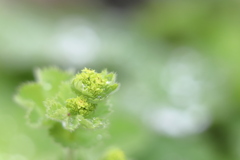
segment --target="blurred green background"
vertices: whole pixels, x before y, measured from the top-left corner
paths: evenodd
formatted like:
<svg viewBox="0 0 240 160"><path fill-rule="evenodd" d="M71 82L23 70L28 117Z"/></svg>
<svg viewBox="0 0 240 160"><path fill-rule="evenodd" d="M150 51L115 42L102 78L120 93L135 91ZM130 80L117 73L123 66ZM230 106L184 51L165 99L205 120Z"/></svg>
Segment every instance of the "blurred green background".
<svg viewBox="0 0 240 160"><path fill-rule="evenodd" d="M118 82L122 84L120 90L111 97L113 107L115 111L110 117L109 138L103 142L108 146L117 146L122 149L131 160L240 160L240 154L240 1L234 0L116 0L0 0L0 109L0 160L56 160L63 159L64 154L60 146L49 137L47 130L31 128L26 123L24 117L25 111L14 103L12 97L21 83L34 80L33 70L38 67L57 66L63 69L73 69L78 71L86 67L100 71L105 68L118 74Z"/></svg>

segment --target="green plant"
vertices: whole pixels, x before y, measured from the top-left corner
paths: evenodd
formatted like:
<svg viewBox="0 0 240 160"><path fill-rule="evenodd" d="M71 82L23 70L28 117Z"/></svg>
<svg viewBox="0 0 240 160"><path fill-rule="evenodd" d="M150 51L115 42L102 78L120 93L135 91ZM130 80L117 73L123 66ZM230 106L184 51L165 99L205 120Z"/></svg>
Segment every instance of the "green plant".
<svg viewBox="0 0 240 160"><path fill-rule="evenodd" d="M108 123L108 115L111 111L107 99L112 93L118 89L119 85L116 81L116 74L107 72L107 70L103 70L100 74L93 70L85 68L82 72L75 75L73 72L65 71L55 68L47 68L43 69L39 69L35 71L36 82L28 82L20 86L17 93L14 98L16 102L27 110L26 120L29 125L35 127L44 127L48 129L51 136L59 143L70 150L66 159L74 159L79 157L75 157L73 151L80 146L83 147L91 146L98 142L97 138L99 135L103 136ZM120 158L109 158L113 160L124 160L123 156Z"/></svg>

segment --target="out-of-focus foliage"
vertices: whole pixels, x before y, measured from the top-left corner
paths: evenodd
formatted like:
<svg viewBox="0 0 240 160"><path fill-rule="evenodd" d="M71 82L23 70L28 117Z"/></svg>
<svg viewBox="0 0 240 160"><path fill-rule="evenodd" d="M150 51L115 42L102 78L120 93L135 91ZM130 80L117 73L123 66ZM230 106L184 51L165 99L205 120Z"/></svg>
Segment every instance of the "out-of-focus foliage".
<svg viewBox="0 0 240 160"><path fill-rule="evenodd" d="M238 160L240 156L240 105L240 67L239 63L240 59L240 20L240 6L239 1L233 0L211 1L201 0L193 1L187 0L177 1L173 0L169 1L156 0L119 4L117 0L99 1L71 1L67 2L59 1L0 1L0 65L1 81L0 135L0 159L12 159L16 157L20 159L64 159L61 149L55 142L48 137L48 133L44 130L31 129L25 125L24 112L12 102L12 95L16 92L15 88L24 81L33 79L31 75L33 68L41 66L55 65L65 68L81 69L85 67L95 68L99 71L105 68L118 73L118 80L122 87L113 97L112 103L115 111L111 116L108 139L104 141L101 147L96 145L95 154L100 156L104 149L113 145L123 149L127 156L136 160L179 160L183 159L198 160ZM85 154L88 159L94 159L94 156ZM85 150L80 150L78 154L85 153ZM21 147L23 142L26 147Z"/></svg>

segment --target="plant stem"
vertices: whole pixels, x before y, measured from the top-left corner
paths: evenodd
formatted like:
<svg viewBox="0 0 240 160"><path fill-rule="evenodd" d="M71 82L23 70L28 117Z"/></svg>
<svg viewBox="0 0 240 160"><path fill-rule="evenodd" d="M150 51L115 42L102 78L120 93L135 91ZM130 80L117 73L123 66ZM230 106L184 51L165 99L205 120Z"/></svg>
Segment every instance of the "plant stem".
<svg viewBox="0 0 240 160"><path fill-rule="evenodd" d="M70 148L68 148L67 155L67 160L74 160L74 150Z"/></svg>

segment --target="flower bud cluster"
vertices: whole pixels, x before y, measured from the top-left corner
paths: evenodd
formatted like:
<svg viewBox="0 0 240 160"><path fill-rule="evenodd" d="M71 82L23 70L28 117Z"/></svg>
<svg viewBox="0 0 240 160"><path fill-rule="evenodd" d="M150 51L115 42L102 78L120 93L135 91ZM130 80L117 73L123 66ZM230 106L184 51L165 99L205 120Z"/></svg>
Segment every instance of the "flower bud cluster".
<svg viewBox="0 0 240 160"><path fill-rule="evenodd" d="M114 82L116 77L114 73L109 73L105 70L100 73L97 73L93 70L85 68L86 69L83 69L81 73L77 74L73 80L71 85L72 89L78 96L79 97L75 98L67 99L66 103L66 107L70 109L70 113L73 114L79 114L83 116L87 116L88 115L96 109L97 103L105 99L114 91L118 88L118 84Z"/></svg>
<svg viewBox="0 0 240 160"><path fill-rule="evenodd" d="M87 116L88 115L93 111L95 110L96 106L96 104L91 103L87 101L87 98L83 96L80 96L76 98L71 98L66 100L66 107L69 109L70 113L70 114L75 115L79 114L83 116Z"/></svg>
<svg viewBox="0 0 240 160"><path fill-rule="evenodd" d="M113 149L111 149L108 151L103 159L104 160L126 160L126 159L125 155L123 151L117 148Z"/></svg>
<svg viewBox="0 0 240 160"><path fill-rule="evenodd" d="M119 85L115 82L116 75L113 73L107 73L107 71L105 70L100 73L97 73L93 70L91 70L86 68L82 70L82 73L76 75L72 82L72 87L73 91L77 94L84 95L88 97L88 99L94 103L98 102L105 99L106 98L117 89Z"/></svg>

